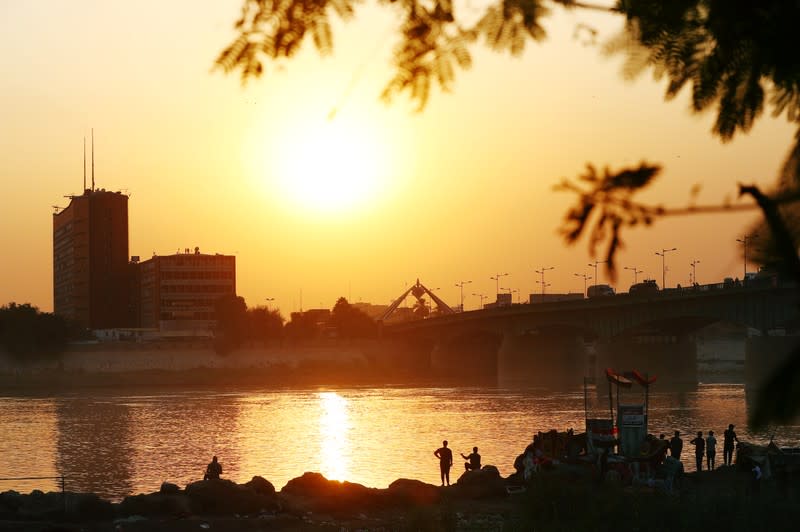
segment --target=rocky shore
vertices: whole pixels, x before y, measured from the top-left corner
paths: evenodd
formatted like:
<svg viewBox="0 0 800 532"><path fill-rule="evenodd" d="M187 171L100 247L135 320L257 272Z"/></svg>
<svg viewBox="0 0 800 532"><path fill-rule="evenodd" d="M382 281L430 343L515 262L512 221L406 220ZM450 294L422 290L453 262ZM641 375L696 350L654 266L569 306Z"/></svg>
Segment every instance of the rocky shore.
<svg viewBox="0 0 800 532"><path fill-rule="evenodd" d="M227 480L197 481L183 488L165 482L157 492L130 496L115 504L92 494L35 491L26 495L10 491L0 494L0 529L11 531L57 531L112 532L213 530L222 531L387 531L634 530L789 530L800 518L797 485L765 485L754 493L747 472L731 467L685 476L678 490L669 494L650 486L624 486L617 482L599 481L590 473L556 469L542 472L524 485L514 478L503 479L495 467L486 465L482 470L465 473L450 487L440 487L409 479L399 479L385 489L369 488L359 484L327 480L319 473L307 473L288 482L280 491L259 475L243 485Z"/></svg>

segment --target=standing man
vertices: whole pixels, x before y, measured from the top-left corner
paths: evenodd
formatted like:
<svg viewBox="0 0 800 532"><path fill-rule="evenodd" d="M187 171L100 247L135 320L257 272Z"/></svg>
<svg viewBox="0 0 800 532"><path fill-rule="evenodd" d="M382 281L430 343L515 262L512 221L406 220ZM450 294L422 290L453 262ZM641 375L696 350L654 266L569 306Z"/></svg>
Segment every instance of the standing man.
<svg viewBox="0 0 800 532"><path fill-rule="evenodd" d="M703 460L705 453L705 442L702 431L698 431L697 437L690 441L690 444L694 445L695 447L696 468L698 472L702 471Z"/></svg>
<svg viewBox="0 0 800 532"><path fill-rule="evenodd" d="M733 464L732 457L733 459L734 443L735 440L738 444L738 439L734 430L734 425L730 424L727 430L724 431L723 436L724 441L723 448L723 457L724 465L728 466Z"/></svg>
<svg viewBox="0 0 800 532"><path fill-rule="evenodd" d="M714 431L709 431L706 440L706 446L707 468L710 471L714 470L715 466L715 462L716 446L717 441L714 435Z"/></svg>
<svg viewBox="0 0 800 532"><path fill-rule="evenodd" d="M670 455L680 461L680 456L682 451L683 443L682 439L680 437L680 431L676 430L673 437L669 442Z"/></svg>
<svg viewBox="0 0 800 532"><path fill-rule="evenodd" d="M444 440L442 443L442 447L434 451L434 455L440 460L441 485L444 486L446 481L448 487L450 485L449 476L450 468L452 467L453 461L452 451L448 447L448 441Z"/></svg>

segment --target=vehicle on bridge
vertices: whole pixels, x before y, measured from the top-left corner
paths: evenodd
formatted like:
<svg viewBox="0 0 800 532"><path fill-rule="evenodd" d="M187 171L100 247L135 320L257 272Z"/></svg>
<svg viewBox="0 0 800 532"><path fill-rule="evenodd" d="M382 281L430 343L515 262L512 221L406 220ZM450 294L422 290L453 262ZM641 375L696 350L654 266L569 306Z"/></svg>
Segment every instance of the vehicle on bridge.
<svg viewBox="0 0 800 532"><path fill-rule="evenodd" d="M659 288L655 280L644 280L643 282L637 283L631 286L629 290L629 295L644 295L658 293L660 289Z"/></svg>
<svg viewBox="0 0 800 532"><path fill-rule="evenodd" d="M588 287L587 293L587 297L590 298L602 297L611 296L615 295L615 291L610 285L604 284L597 284Z"/></svg>

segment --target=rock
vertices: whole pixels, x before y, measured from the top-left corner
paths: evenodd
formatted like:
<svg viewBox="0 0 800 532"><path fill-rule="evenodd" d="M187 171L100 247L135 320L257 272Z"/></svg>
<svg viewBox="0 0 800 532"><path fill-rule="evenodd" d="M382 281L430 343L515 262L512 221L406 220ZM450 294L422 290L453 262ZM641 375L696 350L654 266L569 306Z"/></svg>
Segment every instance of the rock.
<svg viewBox="0 0 800 532"><path fill-rule="evenodd" d="M68 515L73 516L82 521L88 520L93 521L112 519L115 515L115 509L113 504L107 500L101 499L98 495L91 493L79 493L79 494L67 493L67 509ZM55 493L57 499L61 499L61 493Z"/></svg>
<svg viewBox="0 0 800 532"><path fill-rule="evenodd" d="M216 514L249 514L276 510L281 507L275 494L260 493L247 484L239 485L228 479L198 481L187 485L185 492L190 502L190 507L195 513ZM257 482L261 489L266 489L264 485Z"/></svg>
<svg viewBox="0 0 800 532"><path fill-rule="evenodd" d="M163 482L160 487L159 493L164 494L168 494L172 495L180 493L180 487L175 484L167 482Z"/></svg>
<svg viewBox="0 0 800 532"><path fill-rule="evenodd" d="M280 495L298 512L309 511L353 516L366 511L386 507L387 499L385 491L366 487L360 484L327 480L322 474L306 472L300 477L291 480L282 488Z"/></svg>
<svg viewBox="0 0 800 532"><path fill-rule="evenodd" d="M388 497L390 502L400 505L430 505L438 503L441 500L442 492L439 487L416 480L406 479L398 479L390 484L387 491Z"/></svg>
<svg viewBox="0 0 800 532"><path fill-rule="evenodd" d="M273 485L267 480L260 476L255 476L249 481L244 485L248 487L257 493L271 496L276 494L276 491Z"/></svg>
<svg viewBox="0 0 800 532"><path fill-rule="evenodd" d="M457 497L471 499L476 499L496 497L501 497L506 496L505 483L496 467L491 465L487 465L479 470L467 471L463 473L456 483L454 492Z"/></svg>
<svg viewBox="0 0 800 532"><path fill-rule="evenodd" d="M119 505L119 514L123 516L168 516L183 517L191 514L190 502L187 495L179 493L175 494L159 492L150 494L141 494L124 498Z"/></svg>

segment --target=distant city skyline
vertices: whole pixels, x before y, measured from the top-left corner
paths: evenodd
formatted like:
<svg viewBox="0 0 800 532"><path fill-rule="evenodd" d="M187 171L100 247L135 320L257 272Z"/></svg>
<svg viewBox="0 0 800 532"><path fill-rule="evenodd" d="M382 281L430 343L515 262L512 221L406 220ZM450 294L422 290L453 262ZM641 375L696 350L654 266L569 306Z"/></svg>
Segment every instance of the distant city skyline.
<svg viewBox="0 0 800 532"><path fill-rule="evenodd" d="M27 302L52 312L52 205L66 206L65 194L81 193L83 139L95 128L96 187L131 194L130 254L145 258L191 246L237 256L237 291L250 306L269 305L288 315L299 308L332 307L338 297L387 305L418 278L453 307L459 306L461 279L473 280L464 296L465 309L478 308L481 294L494 300L496 272L508 272L500 287L525 295L542 291L536 269L548 266L546 292L582 292L585 280L575 274L595 276L585 240L568 248L556 231L573 197L551 190L562 178L579 175L587 162L618 168L644 159L665 165L663 176L642 198L655 204L686 205L694 184L703 185L696 202L709 204L736 197L736 182L772 185L793 135L793 127L781 119L761 118L750 134L723 145L709 134L713 117L689 115L687 93L665 103L664 86L646 75L631 84L620 75L621 61L573 38L575 25L586 22L597 28L600 41L614 35L622 22L611 15L556 11L548 20L549 39L513 59L477 49L474 68L458 75L452 94L435 93L421 115L402 99L387 107L377 100L388 75L386 29L394 20L370 8L344 32L338 32L333 57L321 59L309 49L288 64L243 87L237 77L210 70L215 56L229 40L241 0L210 3L201 9L187 0L163 4L146 0L134 11L95 0L6 4L0 8L0 43L6 51L0 88L0 158L3 175L0 206L10 229L0 233L0 244L7 254L0 277L0 303ZM689 283L693 260L700 284L743 276L742 239L758 215L744 214L691 216L659 221L651 228L625 231L616 286L626 290L635 276L624 266L639 269L638 279L653 278L661 285L662 264L655 252L676 247L666 258L668 286ZM347 99L342 98L360 65L366 65ZM603 264L590 284L608 282ZM375 50L364 51L363 41L376 42Z"/></svg>

